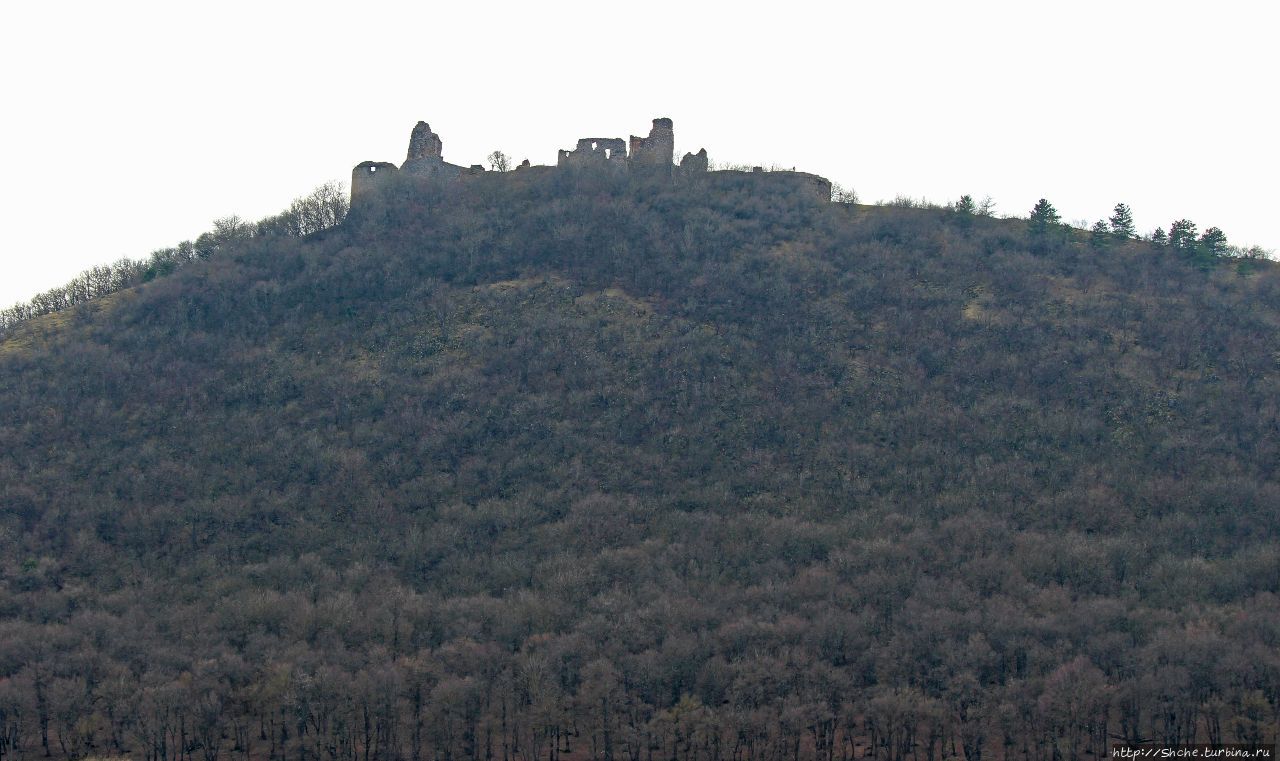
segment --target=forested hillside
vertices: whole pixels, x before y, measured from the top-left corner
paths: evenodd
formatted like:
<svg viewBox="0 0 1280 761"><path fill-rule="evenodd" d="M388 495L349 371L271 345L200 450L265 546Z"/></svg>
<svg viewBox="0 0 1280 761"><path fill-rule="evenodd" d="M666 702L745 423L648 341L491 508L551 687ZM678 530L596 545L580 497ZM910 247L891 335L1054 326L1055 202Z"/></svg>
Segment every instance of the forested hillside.
<svg viewBox="0 0 1280 761"><path fill-rule="evenodd" d="M1042 758L1099 755L1111 736L1169 742L1272 741L1280 718L1280 273L1272 262L1205 260L1174 247L956 211L816 203L742 178L739 185L663 187L563 173L534 182L492 173L440 190L405 191L314 236L248 238L166 276L15 325L0 344L0 760L123 755L150 761L672 760Z"/></svg>

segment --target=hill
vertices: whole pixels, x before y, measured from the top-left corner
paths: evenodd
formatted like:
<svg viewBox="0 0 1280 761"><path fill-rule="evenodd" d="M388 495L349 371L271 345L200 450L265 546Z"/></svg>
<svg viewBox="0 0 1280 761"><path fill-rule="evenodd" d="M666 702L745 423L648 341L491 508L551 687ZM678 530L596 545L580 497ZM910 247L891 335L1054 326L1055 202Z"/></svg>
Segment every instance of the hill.
<svg viewBox="0 0 1280 761"><path fill-rule="evenodd" d="M1280 707L1280 562L1277 403L1280 398L1280 273L1265 261L1205 266L1137 239L1096 244L1071 231L936 210L832 204L743 172L709 185L570 171L476 175L463 184L396 187L341 225L304 238L254 237L158 279L13 327L0 346L0 760L124 754L153 761L237 759L675 759L854 758L869 749L889 759L1078 756L1101 751L1110 737L1256 742L1273 737Z"/></svg>

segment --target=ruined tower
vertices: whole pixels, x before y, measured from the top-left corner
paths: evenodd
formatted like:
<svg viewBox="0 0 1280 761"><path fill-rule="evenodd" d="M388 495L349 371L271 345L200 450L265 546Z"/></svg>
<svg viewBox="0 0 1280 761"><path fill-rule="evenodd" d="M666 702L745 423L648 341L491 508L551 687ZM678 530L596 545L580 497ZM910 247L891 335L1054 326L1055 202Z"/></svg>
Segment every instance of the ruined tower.
<svg viewBox="0 0 1280 761"><path fill-rule="evenodd" d="M445 162L442 157L442 141L426 121L419 121L412 130L405 162L400 167L402 171L411 176L428 179L454 179L464 172L463 168Z"/></svg>
<svg viewBox="0 0 1280 761"><path fill-rule="evenodd" d="M362 206L375 199L382 189L386 187L397 171L397 167L393 163L385 162L365 161L353 168L351 182L351 207Z"/></svg>
<svg viewBox="0 0 1280 761"><path fill-rule="evenodd" d="M419 159L428 158L442 158L442 139L432 131L430 125L424 121L418 121L411 133L406 159L406 163Z"/></svg>
<svg viewBox="0 0 1280 761"><path fill-rule="evenodd" d="M680 165L681 173L687 176L701 174L705 174L709 168L709 162L707 153L705 147L696 154L687 153L683 156Z"/></svg>
<svg viewBox="0 0 1280 761"><path fill-rule="evenodd" d="M673 124L671 118L655 118L652 123L652 127L648 137L630 136L630 157L634 167L657 168L669 173L674 158L674 139Z"/></svg>

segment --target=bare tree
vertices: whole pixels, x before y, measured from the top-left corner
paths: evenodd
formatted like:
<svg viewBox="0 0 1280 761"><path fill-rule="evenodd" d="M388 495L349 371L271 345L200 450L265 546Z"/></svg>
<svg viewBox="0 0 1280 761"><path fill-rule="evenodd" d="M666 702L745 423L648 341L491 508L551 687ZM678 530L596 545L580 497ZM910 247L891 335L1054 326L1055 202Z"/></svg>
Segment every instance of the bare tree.
<svg viewBox="0 0 1280 761"><path fill-rule="evenodd" d="M510 170L510 159L506 154L499 150L494 150L487 158L491 168L495 171L502 172L506 172Z"/></svg>

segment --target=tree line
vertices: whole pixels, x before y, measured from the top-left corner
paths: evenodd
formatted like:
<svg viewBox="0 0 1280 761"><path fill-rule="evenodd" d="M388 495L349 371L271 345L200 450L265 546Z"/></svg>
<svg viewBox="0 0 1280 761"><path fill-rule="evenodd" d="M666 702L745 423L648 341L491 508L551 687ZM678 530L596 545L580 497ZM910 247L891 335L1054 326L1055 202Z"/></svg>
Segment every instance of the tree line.
<svg viewBox="0 0 1280 761"><path fill-rule="evenodd" d="M1189 220L1181 219L1171 223L1169 233L1158 227L1146 239L1158 250L1168 250L1203 265L1222 259L1264 259L1270 253L1258 246L1244 248L1230 245L1226 235L1220 228L1210 227L1197 237L1197 226ZM1098 220L1090 229L1090 245L1097 249L1105 248L1113 243L1138 239L1130 208L1125 203L1117 203L1109 220ZM1056 231L1061 232L1063 228L1059 213L1047 199L1040 198L1028 216L1029 229L1041 242Z"/></svg>
<svg viewBox="0 0 1280 761"><path fill-rule="evenodd" d="M31 299L0 310L0 335L32 318L61 311L75 306L169 274L191 262L208 259L227 246L238 244L254 237L301 237L335 227L345 219L349 210L349 195L341 182L332 182L321 185L307 195L297 198L284 211L253 223L234 215L214 220L212 229L199 235L194 241L188 240L171 247L156 250L143 260L124 258L110 264L94 265L65 284L35 295Z"/></svg>
<svg viewBox="0 0 1280 761"><path fill-rule="evenodd" d="M248 237L229 255L188 264L105 312L41 329L39 341L5 343L0 359L0 699L2 761L120 755L155 761L674 761L1033 759L1082 757L1117 737L1165 742L1266 742L1280 720L1280 450L1274 329L1280 269L1268 262L1202 269L1143 240L1116 240L1103 255L1084 234L1034 236L1028 222L901 206L826 204L750 183L659 188L563 174L477 178L446 193L398 188L383 205L321 237Z"/></svg>

